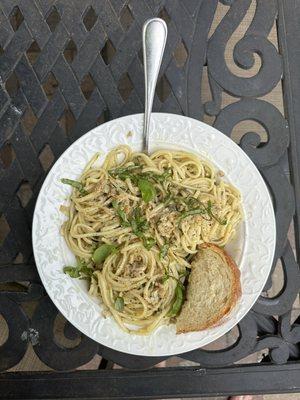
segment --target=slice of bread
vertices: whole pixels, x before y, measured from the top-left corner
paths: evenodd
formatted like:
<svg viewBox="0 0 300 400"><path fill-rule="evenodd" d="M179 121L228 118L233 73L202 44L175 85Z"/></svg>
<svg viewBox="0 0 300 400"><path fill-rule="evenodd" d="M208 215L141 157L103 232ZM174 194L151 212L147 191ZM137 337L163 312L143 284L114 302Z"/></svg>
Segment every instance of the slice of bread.
<svg viewBox="0 0 300 400"><path fill-rule="evenodd" d="M240 272L234 261L224 250L217 246L212 244L203 244L193 259L191 266L191 271L188 282L186 298L176 322L177 333L183 333L203 330L217 324L221 319L225 315L234 307L241 294L240 277Z"/></svg>

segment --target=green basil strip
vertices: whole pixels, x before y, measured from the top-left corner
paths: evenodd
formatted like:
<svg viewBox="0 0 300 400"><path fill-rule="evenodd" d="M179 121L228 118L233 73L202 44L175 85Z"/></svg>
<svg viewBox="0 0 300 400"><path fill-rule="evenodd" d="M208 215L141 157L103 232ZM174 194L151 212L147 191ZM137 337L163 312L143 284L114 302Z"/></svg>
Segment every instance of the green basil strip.
<svg viewBox="0 0 300 400"><path fill-rule="evenodd" d="M173 317L177 315L180 311L184 300L184 288L182 284L181 285L178 283L175 289L175 299L170 310L168 314L169 317Z"/></svg>
<svg viewBox="0 0 300 400"><path fill-rule="evenodd" d="M143 244L146 249L149 250L155 245L156 241L155 239L151 237L147 237L143 236Z"/></svg>
<svg viewBox="0 0 300 400"><path fill-rule="evenodd" d="M206 209L204 208L198 208L200 209L195 209L184 212L179 219L179 222L183 219L189 216L194 215L200 214L204 214L206 213Z"/></svg>
<svg viewBox="0 0 300 400"><path fill-rule="evenodd" d="M174 197L173 195L169 193L163 200L163 201L165 205L166 206L173 201L174 201Z"/></svg>
<svg viewBox="0 0 300 400"><path fill-rule="evenodd" d="M86 264L80 262L76 267L70 266L66 266L63 268L63 272L73 278L88 279L90 279L92 274L94 271L93 269L86 266Z"/></svg>
<svg viewBox="0 0 300 400"><path fill-rule="evenodd" d="M166 170L161 174L159 175L160 174L156 174L153 176L153 180L154 179L158 182L162 183L166 180L172 176L172 169L170 168Z"/></svg>
<svg viewBox="0 0 300 400"><path fill-rule="evenodd" d="M149 181L145 179L139 179L138 182L138 186L140 190L142 197L143 200L147 203L154 199L154 198L156 195L156 190L153 184Z"/></svg>
<svg viewBox="0 0 300 400"><path fill-rule="evenodd" d="M168 252L170 245L169 247L169 243L166 243L161 247L160 252L160 259L165 258Z"/></svg>
<svg viewBox="0 0 300 400"><path fill-rule="evenodd" d="M135 169L140 169L140 166L136 165L129 165L131 166L117 168L109 170L110 175L111 174L115 174L116 175L121 174L126 172L131 171Z"/></svg>
<svg viewBox="0 0 300 400"><path fill-rule="evenodd" d="M76 181L74 180L63 178L61 180L62 183L67 184L75 188L83 195L89 194L88 193L84 188L81 182Z"/></svg>
<svg viewBox="0 0 300 400"><path fill-rule="evenodd" d="M197 199L193 197L187 197L184 201L189 208L196 208L200 205L200 201Z"/></svg>
<svg viewBox="0 0 300 400"><path fill-rule="evenodd" d="M114 304L114 308L118 311L120 312L123 311L124 307L124 299L121 297L117 297Z"/></svg>
<svg viewBox="0 0 300 400"><path fill-rule="evenodd" d="M128 178L135 182L136 183L137 176L133 174L134 170L140 169L140 166L136 165L131 165L131 166L112 169L113 170L109 170L109 174L114 177L117 178L118 178L124 181L125 180Z"/></svg>
<svg viewBox="0 0 300 400"><path fill-rule="evenodd" d="M79 268L71 266L64 266L63 271L66 274L73 278L79 278L80 275Z"/></svg>
<svg viewBox="0 0 300 400"><path fill-rule="evenodd" d="M111 254L115 253L117 250L116 246L108 244L103 244L95 250L92 257L93 261L97 264L100 264L104 262L107 257Z"/></svg>
<svg viewBox="0 0 300 400"><path fill-rule="evenodd" d="M214 219L221 225L225 225L227 224L227 220L226 219L222 220L220 220L217 216L216 217L212 211L212 204L210 200L209 199L207 206L207 208L206 209L209 216Z"/></svg>
<svg viewBox="0 0 300 400"><path fill-rule="evenodd" d="M179 217L179 222L180 224L181 220L191 215L203 214L207 214L209 218L209 220L214 219L221 225L225 225L227 224L227 220L226 219L222 220L220 219L213 213L212 208L212 204L211 200L208 201L207 206L197 199L192 197L188 197L188 198L184 200L185 204L189 207L194 207L197 205L202 207L200 208L194 208L182 213L180 219Z"/></svg>
<svg viewBox="0 0 300 400"><path fill-rule="evenodd" d="M121 226L125 227L129 227L130 225L130 224L127 218L125 211L120 207L118 205L116 201L114 201L113 200L112 205L116 212L120 220L120 222Z"/></svg>
<svg viewBox="0 0 300 400"><path fill-rule="evenodd" d="M138 207L133 210L130 221L130 225L134 234L139 237L142 237L144 232L149 228L149 225L147 221L143 216L139 207Z"/></svg>
<svg viewBox="0 0 300 400"><path fill-rule="evenodd" d="M86 275L87 277L91 277L92 273L94 272L93 268L91 268L87 267L84 263L83 266L82 264L80 268L79 266L79 271L81 275L82 277L82 275Z"/></svg>

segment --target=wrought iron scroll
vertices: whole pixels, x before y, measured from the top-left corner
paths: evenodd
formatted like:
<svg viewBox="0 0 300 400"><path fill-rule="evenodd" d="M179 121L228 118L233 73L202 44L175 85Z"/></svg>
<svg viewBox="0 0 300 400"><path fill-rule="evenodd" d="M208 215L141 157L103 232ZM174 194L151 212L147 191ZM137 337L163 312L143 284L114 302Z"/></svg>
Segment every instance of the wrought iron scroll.
<svg viewBox="0 0 300 400"><path fill-rule="evenodd" d="M275 264L281 258L285 276L285 284L281 293L274 299L261 297L253 309L239 325L239 337L233 345L220 351L197 350L181 356L206 366L218 366L232 363L252 353L265 348L270 349L269 356L274 363L283 363L290 359L299 359L300 324L290 319L290 310L300 287L298 266L287 235L294 212L294 191L284 171L289 141L287 122L275 106L259 98L273 89L280 80L283 72L281 56L267 38L277 14L276 0L258 0L255 16L245 35L234 48L234 61L243 69L252 68L254 52L260 56L262 65L258 73L250 78L242 78L233 74L226 65L224 53L228 41L250 7L251 0L238 0L222 1L228 8L228 12L208 41L208 34L219 1L187 0L128 0L31 0L0 0L0 266L0 312L8 327L7 341L0 345L0 370L6 370L17 364L23 357L30 342L38 357L51 368L59 370L72 370L89 361L97 354L129 368L149 368L164 359L130 356L107 349L86 338L66 322L63 333L71 344L67 346L58 341L54 333L57 320L57 311L45 294L34 266L30 233L35 200L45 176L57 158L75 140L93 127L110 119L143 110L144 89L140 34L144 20L153 16L161 16L168 23L169 37L154 105L155 110L186 114L201 120L207 114L216 116L215 126L229 136L240 121L253 119L264 127L268 135L267 143L261 143L259 135L252 132L245 133L240 144L256 164L265 178L274 199L278 232ZM203 104L201 98L203 64L207 64L212 97L212 102ZM237 98L236 102L222 109L221 96L225 92ZM37 304L31 313L26 312L33 301Z"/></svg>
<svg viewBox="0 0 300 400"><path fill-rule="evenodd" d="M262 143L259 135L254 132L245 132L239 144L255 163L265 179L272 196L275 210L277 227L277 239L273 270L279 258L282 264L284 273L284 285L280 293L273 298L267 298L261 295L253 309L239 324L239 335L235 343L227 348L216 352L199 350L182 356L208 366L222 365L235 362L250 354L263 349L269 349L269 359L276 363L284 363L291 359L299 359L299 316L300 310L296 311L297 321L295 316L291 317L291 310L294 302L299 294L299 268L287 236L290 225L293 221L295 209L294 192L286 173L287 151L289 144L289 131L287 121L274 105L259 98L273 89L279 82L283 73L281 56L274 45L267 39L277 14L277 1L256 0L256 11L252 21L244 36L235 46L233 55L235 63L241 68L248 69L254 65L254 53L258 54L261 60L261 67L255 76L244 78L233 74L226 65L225 50L228 40L245 15L251 4L250 0L225 2L231 4L227 13L218 26L209 41L207 49L207 67L212 96L212 101L204 105L207 114L216 116L214 126L230 137L235 126L241 121L252 120L262 125L267 132L268 138L266 143ZM237 98L237 101L221 109L221 98L223 91ZM265 289L272 285L271 275ZM278 320L273 317L278 316Z"/></svg>

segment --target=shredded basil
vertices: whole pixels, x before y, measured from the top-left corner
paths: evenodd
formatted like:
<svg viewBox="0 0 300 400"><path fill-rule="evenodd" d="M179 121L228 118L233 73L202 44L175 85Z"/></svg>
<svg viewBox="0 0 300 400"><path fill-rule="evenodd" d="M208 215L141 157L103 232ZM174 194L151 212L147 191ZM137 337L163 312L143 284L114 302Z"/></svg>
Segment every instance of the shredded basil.
<svg viewBox="0 0 300 400"><path fill-rule="evenodd" d="M190 208L195 208L199 206L200 205L201 205L200 201L196 198L192 197L188 197L184 199L185 204Z"/></svg>
<svg viewBox="0 0 300 400"><path fill-rule="evenodd" d="M90 279L94 271L93 268L88 267L85 263L81 262L79 262L76 267L70 266L64 266L63 271L66 274L73 278L86 279Z"/></svg>
<svg viewBox="0 0 300 400"><path fill-rule="evenodd" d="M130 224L127 218L125 211L120 207L118 205L116 201L114 201L113 200L112 205L116 212L119 218L121 226L124 227L129 227L130 225Z"/></svg>
<svg viewBox="0 0 300 400"><path fill-rule="evenodd" d="M142 239L143 244L146 249L149 250L153 247L156 242L154 238L145 236L145 233L149 227L149 225L145 217L142 215L140 207L136 207L132 212L130 216L128 217L122 208L114 201L112 204L114 209L115 209L120 221L120 225L124 227L131 227L133 234Z"/></svg>
<svg viewBox="0 0 300 400"><path fill-rule="evenodd" d="M93 254L92 259L96 264L100 264L104 262L107 257L111 254L115 253L117 251L117 247L113 245L107 244L102 244L95 250Z"/></svg>
<svg viewBox="0 0 300 400"><path fill-rule="evenodd" d="M64 266L63 271L66 274L73 278L79 278L80 275L79 270L77 267L69 266Z"/></svg>
<svg viewBox="0 0 300 400"><path fill-rule="evenodd" d="M139 180L144 179L148 180L152 179L154 182L161 183L165 182L166 180L172 176L172 170L170 169L165 170L163 173L159 174L152 172L139 172L139 171L142 167L143 166L135 165L134 165L122 168L117 168L110 170L109 169L109 174L115 178L120 178L118 179L124 180L128 178L132 180L134 184L138 185Z"/></svg>
<svg viewBox="0 0 300 400"><path fill-rule="evenodd" d="M166 171L161 174L156 174L153 176L152 176L154 180L156 180L158 182L162 183L166 181L166 180L172 176L172 169L170 168L166 170L164 170Z"/></svg>
<svg viewBox="0 0 300 400"><path fill-rule="evenodd" d="M140 166L134 164L123 168L122 167L113 169L109 171L110 174L119 175L119 174L128 173L130 171L137 170L135 169L140 169Z"/></svg>
<svg viewBox="0 0 300 400"><path fill-rule="evenodd" d="M115 300L114 306L116 310L120 312L123 311L124 307L124 299L121 297L117 297Z"/></svg>
<svg viewBox="0 0 300 400"><path fill-rule="evenodd" d="M207 212L205 208L201 208L197 209L193 209L182 213L179 220L180 222L183 219L188 217L188 216L200 214L205 214Z"/></svg>
<svg viewBox="0 0 300 400"><path fill-rule="evenodd" d="M170 246L169 243L166 242L160 249L160 259L161 259L165 258L168 252Z"/></svg>
<svg viewBox="0 0 300 400"><path fill-rule="evenodd" d="M207 213L221 225L225 225L227 224L227 220L226 219L222 220L220 220L217 216L213 214L212 209L212 204L210 200L209 199L207 206Z"/></svg>
<svg viewBox="0 0 300 400"><path fill-rule="evenodd" d="M162 279L162 283L165 283L169 278L173 279L178 282L176 283L182 286L183 289L184 287L184 286L182 282L181 283L181 278L184 278L188 276L190 272L189 270L185 270L184 272L180 273L179 277L177 278L173 275L170 272L169 266L168 268L165 268L165 273Z"/></svg>
<svg viewBox="0 0 300 400"><path fill-rule="evenodd" d="M153 200L156 195L156 190L154 186L149 180L143 179L139 179L138 182L138 186L140 190L142 197L143 201L144 201L147 203Z"/></svg>
<svg viewBox="0 0 300 400"><path fill-rule="evenodd" d="M144 247L148 250L149 250L155 245L156 241L154 238L150 237L145 237L143 234L142 238Z"/></svg>
<svg viewBox="0 0 300 400"><path fill-rule="evenodd" d="M81 182L76 181L74 180L63 178L61 180L62 183L67 184L75 188L83 195L87 195L88 193L84 188L84 187Z"/></svg>
<svg viewBox="0 0 300 400"><path fill-rule="evenodd" d="M132 179L136 176L132 173L135 170L139 170L141 167L137 165L130 165L130 166L122 168L116 168L109 171L109 174L115 178L118 178L122 180L126 180L127 178Z"/></svg>
<svg viewBox="0 0 300 400"><path fill-rule="evenodd" d="M181 285L178 283L175 289L175 294L173 303L171 308L167 315L170 317L174 317L180 312L184 299L184 290L185 290L182 284Z"/></svg>

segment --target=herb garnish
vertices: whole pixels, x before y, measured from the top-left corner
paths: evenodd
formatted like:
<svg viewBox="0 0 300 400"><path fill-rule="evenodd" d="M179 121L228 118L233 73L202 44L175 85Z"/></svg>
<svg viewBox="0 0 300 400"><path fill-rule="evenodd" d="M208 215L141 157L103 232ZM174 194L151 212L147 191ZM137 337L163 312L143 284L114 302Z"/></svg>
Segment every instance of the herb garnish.
<svg viewBox="0 0 300 400"><path fill-rule="evenodd" d="M136 236L141 238L143 242L144 247L148 250L149 250L153 247L156 242L154 238L150 237L146 237L144 233L149 227L147 220L143 217L141 213L141 210L138 206L137 208L133 210L131 219L130 220L130 224L133 232Z"/></svg>
<svg viewBox="0 0 300 400"><path fill-rule="evenodd" d="M178 283L175 289L174 301L172 305L170 310L167 315L170 317L175 317L180 311L183 303L184 297L184 293L185 289L183 285Z"/></svg>
<svg viewBox="0 0 300 400"><path fill-rule="evenodd" d="M178 284L183 286L183 284L180 279L189 275L190 271L187 270L180 274L178 278L177 278L173 275L166 269L165 270L165 274L162 279L162 283L165 283L169 278L176 280Z"/></svg>
<svg viewBox="0 0 300 400"><path fill-rule="evenodd" d="M85 279L90 280L93 272L94 272L93 268L88 267L84 262L78 262L77 266L76 267L70 266L64 266L63 271L66 274L73 278Z"/></svg>
<svg viewBox="0 0 300 400"><path fill-rule="evenodd" d="M131 227L133 232L136 236L141 237L145 231L149 228L149 225L146 219L142 215L140 207L136 207L133 211L131 216L130 223Z"/></svg>
<svg viewBox="0 0 300 400"><path fill-rule="evenodd" d="M149 250L155 245L156 241L155 239L151 237L147 237L144 235L142 235L143 244L146 249Z"/></svg>
<svg viewBox="0 0 300 400"><path fill-rule="evenodd" d="M122 180L124 180L128 178L132 179L133 176L136 176L131 173L135 170L141 169L140 168L140 166L136 165L131 165L127 167L123 167L112 169L108 171L111 176L116 177Z"/></svg>
<svg viewBox="0 0 300 400"><path fill-rule="evenodd" d="M203 202L196 198L191 196L187 197L174 196L169 192L164 201L165 205L169 205L170 203L174 204L179 212L184 206L185 210L181 214L179 219L179 223L185 218L189 216L198 214L203 215L207 214L209 218L208 220L214 219L221 225L227 225L227 219L222 220L215 215L212 210L212 203L209 199L206 206Z"/></svg>
<svg viewBox="0 0 300 400"><path fill-rule="evenodd" d="M104 262L107 257L111 254L113 254L117 252L117 247L113 245L107 244L103 243L105 244L100 245L94 252L92 258L92 259L96 264L100 264Z"/></svg>
<svg viewBox="0 0 300 400"><path fill-rule="evenodd" d="M116 212L118 216L120 221L120 225L123 227L129 227L130 225L129 220L128 222L127 216L124 210L120 207L118 205L116 201L114 201L113 200L112 205Z"/></svg>
<svg viewBox="0 0 300 400"><path fill-rule="evenodd" d="M220 220L217 216L213 214L212 209L212 204L210 200L209 199L207 206L207 213L221 225L225 225L227 224L227 220L226 219L222 220Z"/></svg>
<svg viewBox="0 0 300 400"><path fill-rule="evenodd" d="M143 201L144 201L147 203L154 199L154 198L156 195L156 191L154 186L149 180L143 179L139 179L138 182L138 186L140 190L142 197Z"/></svg>
<svg viewBox="0 0 300 400"><path fill-rule="evenodd" d="M116 310L120 312L123 311L124 307L124 299L121 297L117 297L115 300L114 307Z"/></svg>
<svg viewBox="0 0 300 400"><path fill-rule="evenodd" d="M84 188L83 184L81 182L69 179L63 178L61 180L62 183L67 184L75 188L83 195L87 195L88 193Z"/></svg>
<svg viewBox="0 0 300 400"><path fill-rule="evenodd" d="M189 275L190 271L187 270L181 274L180 274L178 278L175 278L170 272L166 270L165 274L162 280L162 283L164 283L170 278L174 279L177 283L176 287L175 288L174 300L172 304L171 308L167 315L170 317L173 317L177 315L180 311L183 303L184 297L185 288L183 284L180 279Z"/></svg>
<svg viewBox="0 0 300 400"><path fill-rule="evenodd" d="M165 182L166 180L172 176L172 170L171 168L167 168L162 174L153 174L149 173L151 178L152 178L158 182L161 183Z"/></svg>
<svg viewBox="0 0 300 400"><path fill-rule="evenodd" d="M162 259L165 258L168 252L170 246L168 242L165 242L163 246L160 248L160 252L159 256L161 260Z"/></svg>
<svg viewBox="0 0 300 400"><path fill-rule="evenodd" d="M188 197L185 201L184 199L185 204L190 208L182 213L179 219L179 223L185 218L192 215L196 215L198 214L202 215L206 214L209 216L209 220L214 219L221 225L225 225L227 224L227 220L226 219L222 220L215 215L212 210L212 203L209 199L206 206L204 203L197 199L192 197Z"/></svg>
<svg viewBox="0 0 300 400"><path fill-rule="evenodd" d="M130 217L128 217L123 209L114 201L112 204L114 209L115 209L120 221L120 225L124 227L131 227L133 234L142 239L143 244L146 249L149 250L153 247L156 242L154 238L146 236L145 233L148 229L149 225L145 217L142 215L140 207L136 207L132 212Z"/></svg>
<svg viewBox="0 0 300 400"><path fill-rule="evenodd" d="M172 170L170 169L166 169L163 173L159 174L152 172L138 172L142 167L143 166L135 165L130 165L130 166L122 168L118 168L112 169L108 171L111 176L115 178L120 178L118 179L124 180L128 178L132 180L134 184L138 185L138 181L141 179L152 180L157 183L162 183L168 179L172 174Z"/></svg>
<svg viewBox="0 0 300 400"><path fill-rule="evenodd" d="M180 221L185 218L192 215L203 214L205 214L207 212L205 208L195 208L197 209L193 209L182 213L180 217Z"/></svg>

